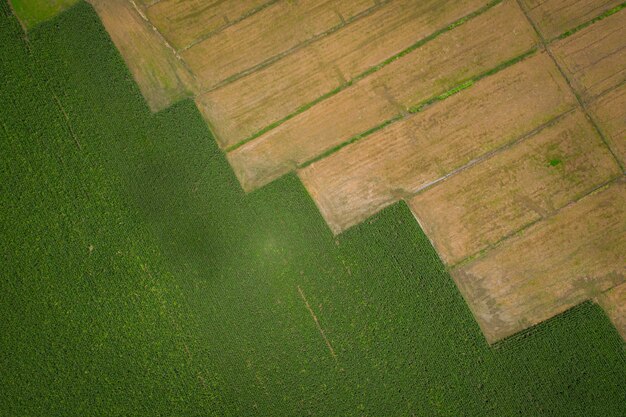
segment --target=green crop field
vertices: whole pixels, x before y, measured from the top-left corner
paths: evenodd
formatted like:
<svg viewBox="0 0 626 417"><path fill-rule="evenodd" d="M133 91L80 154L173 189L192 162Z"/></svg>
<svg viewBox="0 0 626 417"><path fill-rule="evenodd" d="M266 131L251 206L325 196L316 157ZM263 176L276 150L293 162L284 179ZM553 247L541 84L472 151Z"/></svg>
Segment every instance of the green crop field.
<svg viewBox="0 0 626 417"><path fill-rule="evenodd" d="M36 26L25 39L5 0L0 0L0 245L2 301L0 305L0 416L102 415L331 416L625 416L626 351L624 343L600 308L588 302L527 332L489 347L453 282L405 204L396 205L335 239L294 174L245 196L192 101L185 101L161 113L150 113L123 62L91 7L82 1L53 20Z"/></svg>
<svg viewBox="0 0 626 417"><path fill-rule="evenodd" d="M58 13L75 4L79 0L8 0L22 23L27 28L31 28L42 22L50 19L57 15Z"/></svg>

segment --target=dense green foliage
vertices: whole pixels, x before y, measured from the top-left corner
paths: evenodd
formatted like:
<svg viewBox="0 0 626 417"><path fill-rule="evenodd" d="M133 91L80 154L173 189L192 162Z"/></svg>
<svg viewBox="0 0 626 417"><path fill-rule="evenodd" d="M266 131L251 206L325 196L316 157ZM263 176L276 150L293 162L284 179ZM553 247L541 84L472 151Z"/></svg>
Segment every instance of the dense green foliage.
<svg viewBox="0 0 626 417"><path fill-rule="evenodd" d="M79 0L8 0L10 1L17 16L20 20L27 28L31 28L42 22L52 18L65 9L75 4Z"/></svg>
<svg viewBox="0 0 626 417"><path fill-rule="evenodd" d="M485 416L622 416L626 406L626 354L623 343L601 310L590 302L493 348L488 347L460 294L407 208L400 203L335 240L295 175L245 196L191 101L152 115L92 9L85 2L31 32L27 44L4 0L0 0L0 217L1 301L0 306L0 415L209 415L232 416L254 415ZM332 356L299 291L308 301L337 356Z"/></svg>

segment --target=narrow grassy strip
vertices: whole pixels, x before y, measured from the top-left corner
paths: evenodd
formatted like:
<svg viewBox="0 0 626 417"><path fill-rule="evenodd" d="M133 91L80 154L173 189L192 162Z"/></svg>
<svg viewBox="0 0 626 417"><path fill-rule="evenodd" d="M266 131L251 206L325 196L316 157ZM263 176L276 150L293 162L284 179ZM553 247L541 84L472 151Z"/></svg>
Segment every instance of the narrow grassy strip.
<svg viewBox="0 0 626 417"><path fill-rule="evenodd" d="M625 8L626 8L626 2L625 2L611 9L606 11L598 16L572 29L565 32L549 41L552 42L566 38L583 29L614 14L615 14Z"/></svg>
<svg viewBox="0 0 626 417"><path fill-rule="evenodd" d="M484 13L496 5L502 2L504 0L494 0L477 10L461 18L447 26L434 32L418 41L409 47L385 60L379 64L354 77L352 81L355 82L360 80L378 71L384 67L408 54L448 32L466 23L472 19Z"/></svg>
<svg viewBox="0 0 626 417"><path fill-rule="evenodd" d="M512 59L504 62L495 67L476 76L466 81L439 95L430 98L416 105L409 108L409 113L412 114L420 112L426 108L437 102L442 101L451 96L456 94L461 91L471 87L475 83L481 80L515 64L533 55L537 52L537 47L531 49L523 54Z"/></svg>
<svg viewBox="0 0 626 417"><path fill-rule="evenodd" d="M493 0L481 8L461 18L447 26L434 32L418 41L400 52L383 61L379 64L363 72L336 88L326 93L314 100L298 108L293 112L275 122L270 124L243 140L225 149L226 152L230 152L238 148L270 131L321 102L339 93L364 78L380 70L386 66L419 48L427 43L482 14L504 0Z"/></svg>
<svg viewBox="0 0 626 417"><path fill-rule="evenodd" d="M364 138L400 120L405 118L405 115L399 114L366 131L354 136L348 140L334 147L329 149L323 153L312 159L298 166L298 168L304 168L318 161L327 157L343 148Z"/></svg>
<svg viewBox="0 0 626 417"><path fill-rule="evenodd" d="M258 131L251 136L225 149L226 152L230 152L261 136L271 130L309 109L315 105L333 96L353 84L352 80L334 89L314 100L300 107L292 113Z"/></svg>
<svg viewBox="0 0 626 417"><path fill-rule="evenodd" d="M521 55L503 63L489 70L467 80L462 82L456 86L440 94L427 99L409 108L407 114L399 114L366 131L356 135L344 142L334 147L329 149L316 157L299 165L298 168L304 168L318 161L327 157L343 148L364 138L396 122L411 116L412 115L421 112L431 105L444 100L460 92L469 88L482 79L494 74L519 62L533 55L537 52L538 48L535 47Z"/></svg>
<svg viewBox="0 0 626 417"><path fill-rule="evenodd" d="M424 109L437 102L444 100L449 97L458 93L461 91L471 87L475 82L475 80L471 79L464 82L441 94L430 98L422 102L417 105L413 106L408 109L408 114L414 114L423 111Z"/></svg>

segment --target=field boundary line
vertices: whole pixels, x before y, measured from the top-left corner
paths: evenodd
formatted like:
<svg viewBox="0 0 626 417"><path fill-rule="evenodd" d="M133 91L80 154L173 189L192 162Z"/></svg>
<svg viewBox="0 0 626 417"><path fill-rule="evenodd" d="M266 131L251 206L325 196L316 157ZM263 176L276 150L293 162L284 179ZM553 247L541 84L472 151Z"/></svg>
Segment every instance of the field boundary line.
<svg viewBox="0 0 626 417"><path fill-rule="evenodd" d="M591 196L617 182L623 180L624 176L623 174L617 174L616 176L598 185L585 194L579 196L570 201L565 205L554 211L533 221L519 229L510 233L477 252L457 262L446 267L447 271L452 271L483 257L488 252L500 246L510 239L522 234L527 230L536 224L554 217L564 210L586 198Z"/></svg>
<svg viewBox="0 0 626 417"><path fill-rule="evenodd" d="M414 115L423 111L431 106L467 89L471 88L476 82L495 74L524 60L534 55L540 48L534 47L528 51L510 60L504 62L490 69L467 80L461 82L454 87L440 94L436 95L424 100L416 105L412 106L404 113L400 113L393 117L367 130L352 137L344 142L297 166L297 169L302 169L331 155L349 145L359 141L384 128L399 121L408 119Z"/></svg>
<svg viewBox="0 0 626 417"><path fill-rule="evenodd" d="M611 9L607 10L601 14L593 18L588 21L581 24L572 29L568 30L557 36L549 40L548 43L551 43L555 41L564 39L589 26L614 14L615 14L626 7L626 2L625 2Z"/></svg>
<svg viewBox="0 0 626 417"><path fill-rule="evenodd" d="M209 93L257 71L267 67L291 54L312 44L327 36L332 34L348 26L355 21L368 16L388 4L388 0L379 3L375 3L372 7L359 13L328 29L302 42L247 69L228 77L208 88L198 92L197 96Z"/></svg>
<svg viewBox="0 0 626 417"><path fill-rule="evenodd" d="M305 304L306 307L314 321L318 330L319 331L327 346L332 357L337 361L337 356L330 342L326 336L324 331L320 324L318 319L316 315L312 309L303 291L299 285L297 287L300 296Z"/></svg>
<svg viewBox="0 0 626 417"><path fill-rule="evenodd" d="M472 160L460 167L443 176L424 185L414 192L410 194L409 198L413 198L415 196L424 192L438 184L445 181L459 173L460 173L509 149L523 142L544 130L555 125L564 118L572 113L576 110L576 106L571 107L548 121L525 133L515 138L499 147L488 152Z"/></svg>
<svg viewBox="0 0 626 417"><path fill-rule="evenodd" d="M194 81L194 83L196 79L195 75L188 66L185 60L178 54L177 50L173 47L156 27L152 23L137 5L134 0L129 0L135 10L142 19L156 34L162 43L164 45L170 50L171 50L176 59L180 62L183 67L189 74ZM182 84L189 88L185 83L180 80Z"/></svg>
<svg viewBox="0 0 626 417"><path fill-rule="evenodd" d="M554 63L565 81L570 90L576 99L586 118L591 124L593 128L600 137L605 146L608 150L619 167L624 171L624 167L611 147L604 134L595 120L591 117L591 113L587 107L586 103L574 88L570 80L559 62L550 49L551 43L545 39L535 23L530 17L527 10L523 5L521 0L516 0L525 17L533 28L541 41L548 55ZM626 6L626 3L622 3L621 5L607 12L613 12L605 16L606 12L584 24L578 26L576 30L569 35L563 37L563 39L578 31L590 26L594 23L620 11Z"/></svg>
<svg viewBox="0 0 626 417"><path fill-rule="evenodd" d="M484 6L467 15L460 18L448 25L424 37L403 50L395 54L376 65L366 70L355 76L343 84L331 90L308 103L301 106L291 113L259 130L241 141L224 149L225 152L230 152L254 140L314 106L348 88L368 76L380 70L396 60L416 50L427 43L482 14L505 0L493 0ZM221 87L221 84L217 87L200 92L198 96L211 92ZM383 6L387 2L381 2Z"/></svg>
<svg viewBox="0 0 626 417"><path fill-rule="evenodd" d="M58 109L60 110L65 119L65 123L67 126L70 134L74 140L78 148L78 149L82 151L82 147L75 133L69 118L64 108L57 95L49 87L48 89L52 96Z"/></svg>
<svg viewBox="0 0 626 417"><path fill-rule="evenodd" d="M207 39L228 28L229 27L234 25L275 4L280 0L271 0L250 10L242 15L238 18L228 22L216 29L208 33L201 36L193 41L187 45L179 49L178 52L183 52L202 42Z"/></svg>
<svg viewBox="0 0 626 417"><path fill-rule="evenodd" d="M591 105L595 103L601 98L614 91L624 87L626 84L626 79L624 79L616 85L605 89L600 92L588 101L588 105Z"/></svg>
<svg viewBox="0 0 626 417"><path fill-rule="evenodd" d="M6 2L8 6L8 8L10 12L15 18L18 22L21 27L24 34L24 38L28 43L28 31L26 26L24 22L20 19L18 15L15 11L14 7L11 1L7 0Z"/></svg>
<svg viewBox="0 0 626 417"><path fill-rule="evenodd" d="M66 126L70 135L71 135L80 151L82 151L82 146L75 133L70 120L60 100L57 95L50 86L47 79L45 77L41 77L33 73L33 68L41 70L38 60L34 59L33 53L25 24L21 21L15 11L11 2L7 0L8 10L20 25L23 31L22 42L23 40L28 57L33 66L28 68L28 71L37 84L47 91L53 99L55 105L64 117ZM7 131L7 127L2 122L3 130ZM45 74L44 70L41 75Z"/></svg>
<svg viewBox="0 0 626 417"><path fill-rule="evenodd" d="M492 343L488 343L488 347L494 351L502 349L510 349L511 347L524 342L525 339L535 334L540 334L546 331L543 329L550 326L559 320L567 319L568 316L575 315L581 309L586 308L585 306L593 304L593 299L587 299L570 307L546 319L519 331L511 335L507 336Z"/></svg>
<svg viewBox="0 0 626 417"><path fill-rule="evenodd" d="M148 4L145 6L144 6L146 10L155 5L161 2L163 0L154 0L149 4Z"/></svg>

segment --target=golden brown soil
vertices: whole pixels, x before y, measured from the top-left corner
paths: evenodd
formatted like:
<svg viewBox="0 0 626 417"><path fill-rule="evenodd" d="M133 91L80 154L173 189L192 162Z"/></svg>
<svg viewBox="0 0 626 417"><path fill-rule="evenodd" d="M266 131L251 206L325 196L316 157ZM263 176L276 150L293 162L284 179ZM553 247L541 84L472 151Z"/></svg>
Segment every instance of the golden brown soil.
<svg viewBox="0 0 626 417"><path fill-rule="evenodd" d="M143 8L146 8L157 2L162 1L160 0L135 0L135 3L139 6Z"/></svg>
<svg viewBox="0 0 626 417"><path fill-rule="evenodd" d="M488 0L432 0L417 2L413 0L397 0L384 5L374 12L347 25L338 31L291 54L268 67L259 70L220 88L197 97L196 103L204 116L209 121L220 146L227 148L244 140L265 127L275 122L341 85L354 77L407 48L416 42L486 4Z"/></svg>
<svg viewBox="0 0 626 417"><path fill-rule="evenodd" d="M626 82L619 87L601 97L589 106L592 114L598 122L611 148L621 163L623 170L626 166Z"/></svg>
<svg viewBox="0 0 626 417"><path fill-rule="evenodd" d="M556 315L581 302L596 296L626 280L626 265L623 260L626 249L626 183L622 178L606 188L586 197L578 202L561 210L555 216L538 223L477 259L452 271L457 285L468 303L487 339L491 343L511 335Z"/></svg>
<svg viewBox="0 0 626 417"><path fill-rule="evenodd" d="M347 141L352 137L375 127L389 119L402 114L412 106L452 88L464 81L491 69L530 50L538 41L534 31L515 2L504 2L455 30L446 33L343 91L232 152L229 158L245 189L250 190L262 186L326 151Z"/></svg>
<svg viewBox="0 0 626 417"><path fill-rule="evenodd" d="M101 19L109 34L125 61L152 111L158 111L189 95L193 84L193 77L185 68L183 64L174 54L157 32L153 30L149 23L143 19L132 3L127 0L90 0Z"/></svg>
<svg viewBox="0 0 626 417"><path fill-rule="evenodd" d="M537 25L544 38L549 40L588 21L620 4L622 0L521 0L528 11L529 16Z"/></svg>
<svg viewBox="0 0 626 417"><path fill-rule="evenodd" d="M222 29L234 21L238 20L268 4L275 3L277 0L242 0L232 1L210 0L162 0L147 9L147 16L163 35L175 48L180 49L187 47L194 42Z"/></svg>
<svg viewBox="0 0 626 417"><path fill-rule="evenodd" d="M280 1L253 15L234 26L230 26L180 53L196 76L201 89L208 89L231 77L248 70L264 62L328 31L343 26L345 21L370 8L377 7L372 0L301 0L297 2Z"/></svg>
<svg viewBox="0 0 626 417"><path fill-rule="evenodd" d="M580 31L569 37L555 43L551 47L556 58L563 67L575 90L587 101L604 93L626 81L626 14L623 10Z"/></svg>
<svg viewBox="0 0 626 417"><path fill-rule="evenodd" d="M580 110L576 110L559 119L555 123L523 141L417 195L409 201L409 205L425 232L430 238L443 261L449 265L454 264L485 249L526 226L547 216L621 174L619 167L604 143Z"/></svg>
<svg viewBox="0 0 626 417"><path fill-rule="evenodd" d="M381 130L299 171L299 176L334 233L338 233L372 215L381 209L401 199L410 197L414 193L472 161L513 141L573 107L575 99L555 66L544 52L478 82L473 87L432 106L424 111Z"/></svg>

